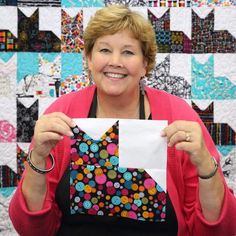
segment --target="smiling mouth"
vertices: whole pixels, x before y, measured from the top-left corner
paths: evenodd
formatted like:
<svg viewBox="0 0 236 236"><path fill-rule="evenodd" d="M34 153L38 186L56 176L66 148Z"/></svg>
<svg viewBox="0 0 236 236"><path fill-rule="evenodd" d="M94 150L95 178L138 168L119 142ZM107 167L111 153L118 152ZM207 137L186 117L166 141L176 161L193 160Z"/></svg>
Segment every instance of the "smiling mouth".
<svg viewBox="0 0 236 236"><path fill-rule="evenodd" d="M104 72L104 75L107 77L114 79L122 79L128 76L127 75L127 74L113 73L108 72Z"/></svg>

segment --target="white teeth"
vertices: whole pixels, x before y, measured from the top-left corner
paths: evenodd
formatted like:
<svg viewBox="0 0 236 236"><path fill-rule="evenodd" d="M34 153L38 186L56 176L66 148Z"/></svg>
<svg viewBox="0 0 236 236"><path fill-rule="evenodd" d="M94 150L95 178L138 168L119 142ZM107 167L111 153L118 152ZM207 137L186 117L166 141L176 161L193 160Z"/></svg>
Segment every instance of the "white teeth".
<svg viewBox="0 0 236 236"><path fill-rule="evenodd" d="M123 78L127 75L122 74L110 73L105 73L106 76L114 78Z"/></svg>

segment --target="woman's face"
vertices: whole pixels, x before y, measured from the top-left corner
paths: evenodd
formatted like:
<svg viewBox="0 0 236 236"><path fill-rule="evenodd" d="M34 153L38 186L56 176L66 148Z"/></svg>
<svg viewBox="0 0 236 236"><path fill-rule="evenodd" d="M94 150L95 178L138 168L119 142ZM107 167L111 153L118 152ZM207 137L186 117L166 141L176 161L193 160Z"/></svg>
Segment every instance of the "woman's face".
<svg viewBox="0 0 236 236"><path fill-rule="evenodd" d="M136 94L139 90L139 84L140 78L146 74L146 67L147 63L143 55L141 48L140 42L132 37L132 34L128 31L124 30L126 31L118 32L112 35L106 35L98 38L95 42L91 55L88 56L88 67L91 72L94 81L97 86L97 88L101 95L103 94L111 96L120 96L124 95L131 96Z"/></svg>

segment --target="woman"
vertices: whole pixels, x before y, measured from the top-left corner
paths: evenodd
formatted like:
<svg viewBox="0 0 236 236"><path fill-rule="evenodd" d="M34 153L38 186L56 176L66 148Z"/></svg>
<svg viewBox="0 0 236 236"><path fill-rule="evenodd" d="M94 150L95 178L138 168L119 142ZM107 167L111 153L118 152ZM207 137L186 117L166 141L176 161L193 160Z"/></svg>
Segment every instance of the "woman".
<svg viewBox="0 0 236 236"><path fill-rule="evenodd" d="M124 6L113 5L99 10L90 21L84 33L85 47L85 53L89 72L94 81L95 85L78 92L68 94L59 98L36 123L33 142L25 172L10 205L9 211L12 222L20 235L118 235L224 235L236 235L236 201L234 195L228 188L218 167L219 155L206 129L197 114L182 100L169 94L146 87L140 91L140 81L154 66L156 53L155 34L151 26L143 17ZM76 126L72 119L85 117L169 120L169 124L162 132L162 137L167 137L168 147L167 178L167 194L163 195L160 189L154 187L154 193L149 193L144 186L133 187L138 185L131 181L119 179L118 186L122 186L118 192L110 175L105 176L111 181L100 183L91 177L96 174L96 165L77 165L80 171L76 172L76 183L80 181L76 188L72 187L74 157L70 154L71 148L70 137L79 133L81 140L85 135ZM128 171L131 176L140 178L138 184L145 182L148 175L143 170L131 169L122 171L114 165L112 171L115 176L124 175ZM100 170L104 174L110 167L103 166ZM119 202L114 203L110 198L116 196ZM102 193L106 195L104 202L100 201ZM76 156L83 155L81 149ZM98 161L103 158L98 156ZM157 197L159 202L155 204ZM78 193L77 198L73 196ZM160 201L160 196L164 196Z"/></svg>

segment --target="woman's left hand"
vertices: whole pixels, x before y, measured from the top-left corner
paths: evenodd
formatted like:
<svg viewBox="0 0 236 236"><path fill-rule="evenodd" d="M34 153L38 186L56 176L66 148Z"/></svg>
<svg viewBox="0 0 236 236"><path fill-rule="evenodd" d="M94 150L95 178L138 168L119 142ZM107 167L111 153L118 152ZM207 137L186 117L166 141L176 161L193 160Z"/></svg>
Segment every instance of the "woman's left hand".
<svg viewBox="0 0 236 236"><path fill-rule="evenodd" d="M189 153L191 160L191 161L196 167L201 169L202 165L203 167L205 163L211 161L211 156L207 148L203 138L202 131L200 126L197 122L189 121L177 120L179 121L175 121L164 129L163 132L162 136L167 138L167 142L169 147L175 146L176 149L185 151Z"/></svg>

